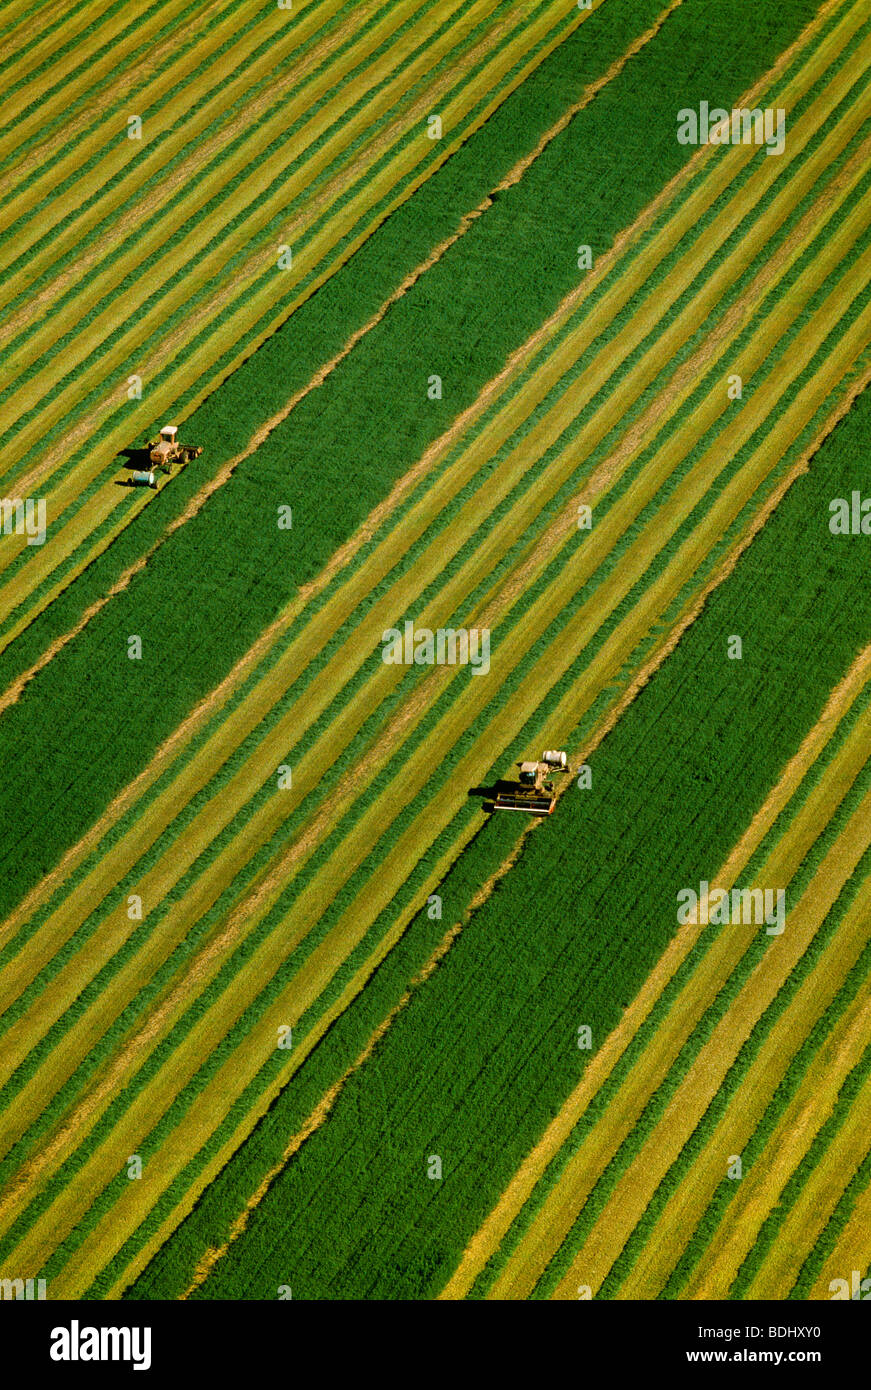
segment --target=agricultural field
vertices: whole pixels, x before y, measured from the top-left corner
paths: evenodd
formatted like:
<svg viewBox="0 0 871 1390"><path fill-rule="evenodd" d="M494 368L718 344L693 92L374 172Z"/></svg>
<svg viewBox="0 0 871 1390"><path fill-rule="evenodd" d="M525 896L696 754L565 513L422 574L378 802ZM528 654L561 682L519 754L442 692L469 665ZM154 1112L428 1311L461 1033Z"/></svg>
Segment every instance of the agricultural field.
<svg viewBox="0 0 871 1390"><path fill-rule="evenodd" d="M871 1274L871 406L871 14L861 0L438 0L158 0L145 6L0 0L0 763L0 1283L43 1279L47 1299L104 1301L395 1300L830 1300ZM552 815L501 814L525 802L517 764L539 759L534 796Z"/></svg>

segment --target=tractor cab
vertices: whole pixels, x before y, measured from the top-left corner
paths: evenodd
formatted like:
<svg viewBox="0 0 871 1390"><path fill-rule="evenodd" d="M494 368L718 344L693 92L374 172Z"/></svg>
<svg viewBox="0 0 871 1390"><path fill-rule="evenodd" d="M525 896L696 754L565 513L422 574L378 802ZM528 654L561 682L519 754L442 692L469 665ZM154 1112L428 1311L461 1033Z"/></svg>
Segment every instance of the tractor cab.
<svg viewBox="0 0 871 1390"><path fill-rule="evenodd" d="M172 461L176 454L176 446L177 426L167 425L160 430L159 440L151 446L150 459L152 465L165 467Z"/></svg>
<svg viewBox="0 0 871 1390"><path fill-rule="evenodd" d="M493 809L525 812L536 815L551 815L556 803L557 795L552 777L558 772L568 772L568 761L565 751L546 750L539 761L524 761L520 763L517 782L512 784L500 783L493 801Z"/></svg>

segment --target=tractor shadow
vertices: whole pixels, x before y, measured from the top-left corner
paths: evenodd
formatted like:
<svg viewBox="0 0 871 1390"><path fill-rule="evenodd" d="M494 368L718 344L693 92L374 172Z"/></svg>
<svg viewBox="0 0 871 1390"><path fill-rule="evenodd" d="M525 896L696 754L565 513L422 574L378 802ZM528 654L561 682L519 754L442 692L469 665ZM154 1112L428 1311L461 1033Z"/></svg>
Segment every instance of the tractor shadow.
<svg viewBox="0 0 871 1390"><path fill-rule="evenodd" d="M469 789L468 796L480 798L486 803L483 809L487 811L492 811L497 796L501 793L506 793L515 788L515 783L501 779L491 786L478 786Z"/></svg>
<svg viewBox="0 0 871 1390"><path fill-rule="evenodd" d="M117 464L132 473L138 471L150 471L150 450L145 446L140 447L128 447L122 450L114 457ZM132 486L132 476L115 479L115 485L126 489Z"/></svg>

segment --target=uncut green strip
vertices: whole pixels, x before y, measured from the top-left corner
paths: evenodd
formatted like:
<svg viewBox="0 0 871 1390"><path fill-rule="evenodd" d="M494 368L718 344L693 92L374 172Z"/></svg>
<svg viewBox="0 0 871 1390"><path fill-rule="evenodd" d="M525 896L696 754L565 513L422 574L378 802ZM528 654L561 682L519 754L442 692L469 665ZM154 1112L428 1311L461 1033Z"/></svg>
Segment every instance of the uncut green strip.
<svg viewBox="0 0 871 1390"><path fill-rule="evenodd" d="M270 1296L278 1248L295 1250L292 1274L305 1297L329 1287L333 1296L384 1294L388 1268L402 1270L396 1286L407 1296L427 1295L444 1282L466 1237L476 1226L583 1067L573 1043L579 1007L599 1037L608 1031L668 940L663 928L673 911L675 885L694 881L725 854L855 653L856 635L871 624L867 608L844 619L844 595L853 593L860 548L841 548L838 562L825 541L808 561L807 516L818 515L824 531L829 497L843 492L860 455L865 400L816 458L828 466L799 481L731 578L713 596L703 616L598 752L593 791L561 805L553 822L562 835L534 835L498 894L474 918L475 930L462 935L423 992L398 1019L380 1047L379 1071L386 1088L375 1105L363 1074L350 1079L329 1125L310 1140L269 1194L234 1249L233 1269L217 1267L202 1296ZM747 637L741 670L720 666L720 691L711 696L711 647L723 645L739 608ZM384 1260L379 1216L390 1191L416 1233L393 1241L396 1260ZM656 761L657 799L650 798L648 759L652 731L667 709L673 725L672 760ZM556 853L565 879L564 900L575 905L570 922L553 921L547 889ZM413 1158L442 1152L449 1182L434 1193ZM742 799L709 805L708 776L715 785L727 770ZM385 1128L384 1104L403 1164L390 1168L377 1148ZM817 631L822 664L815 691L807 689L806 650ZM475 1009L476 1036L457 1038L451 1023L465 1006ZM662 806L680 808L681 841L674 843L674 823L665 826ZM496 1147L479 1117L501 1113ZM334 1210L322 1212L319 1194L329 1174ZM782 717L784 690L793 690L790 727ZM444 1117L445 1096L472 1098ZM791 547L806 558L798 568L782 563ZM295 1086L286 1090L274 1109L292 1106ZM516 1026L522 1016L525 1043L518 1061ZM353 1251L348 1243L357 1207L360 1226ZM303 1076L318 1065L319 1048L302 1067ZM774 632L768 616L771 611L783 615ZM447 1061L438 1037L452 1039ZM312 1231L318 1232L318 1249L307 1251ZM430 1056L421 1087L420 1056ZM544 1019L534 1002L549 1000ZM490 825L474 841L480 852ZM696 774L699 761L708 771L703 782ZM493 992L494 979L512 983ZM577 951L578 922L585 949ZM417 1068L411 1088L407 1068Z"/></svg>
<svg viewBox="0 0 871 1390"><path fill-rule="evenodd" d="M245 469L157 553L144 573L42 672L3 720L4 795L14 800L15 812L2 817L22 831L4 857L2 903L10 907L79 835L202 695L215 684L305 579L312 576L404 469L466 404L577 280L574 261L563 253L576 239L576 199L551 176L552 161L569 156L585 171L584 188L603 207L602 242L606 246L681 162L685 151L671 139L674 90L663 98L659 174L636 127L615 152L608 135L616 119L615 105L635 111L644 83L686 50L709 53L701 6L687 0L656 38L550 147L520 184L504 195L446 259L401 301L314 397L304 401L272 444L273 469ZM308 323L321 346L330 343L314 309L337 301L320 292L301 321L299 314L189 421L192 435L225 440L222 462L240 448L275 400L287 399L286 366L301 343L292 325ZM724 101L743 90L809 16L811 5L779 6L766 52L732 45L727 69L701 58L698 95L715 93ZM140 516L60 608L67 619L114 574L138 552L155 519L166 520L190 494L195 473L189 469ZM499 264L521 266L536 293L483 300L458 294L456 272L469 263ZM462 171L476 170L478 189L491 187L491 159L511 164L517 150L474 138ZM125 656L127 634L139 631L151 653L173 653L172 680L153 681L147 660L132 672ZM599 70L565 71L579 49L570 39L562 56L560 106ZM376 272L382 302L385 272L378 262L395 242L386 234L353 264ZM292 557L273 523L276 502L296 502ZM39 746L47 775L38 797L27 772L25 750ZM622 179L622 198L605 197L616 167L642 169L641 178ZM439 367L446 387L443 402L426 400L425 376ZM421 359L418 305L430 305L428 348ZM43 713L56 700L65 711L66 729L51 728ZM407 229L419 237L410 208L381 231ZM512 100L512 121L486 123L510 138L520 104ZM449 197L437 217L442 227L456 225ZM354 282L367 306L373 303L364 277ZM450 161L439 188L455 189ZM71 687L81 693L73 712L65 695ZM475 204L461 179L462 208ZM585 30L613 7L605 5L581 29ZM728 6L723 25L740 31ZM420 361L420 382L408 370L408 362ZM36 625L44 638L55 615ZM258 529L258 547L249 545L252 526ZM45 806L55 807L47 825ZM1 662L5 673L16 657Z"/></svg>

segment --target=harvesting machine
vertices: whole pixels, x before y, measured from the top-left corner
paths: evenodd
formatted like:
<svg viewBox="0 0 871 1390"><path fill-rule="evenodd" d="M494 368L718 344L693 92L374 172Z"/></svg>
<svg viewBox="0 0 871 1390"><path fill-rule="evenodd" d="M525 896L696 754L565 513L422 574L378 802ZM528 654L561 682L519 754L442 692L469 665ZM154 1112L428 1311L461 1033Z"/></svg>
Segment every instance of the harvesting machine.
<svg viewBox="0 0 871 1390"><path fill-rule="evenodd" d="M501 786L497 792L493 804L493 809L521 811L537 815L550 815L556 803L556 791L553 777L555 773L569 771L567 756L564 751L546 750L538 762L524 761L519 764L519 782Z"/></svg>
<svg viewBox="0 0 871 1390"><path fill-rule="evenodd" d="M149 442L147 446L151 467L160 469L169 474L173 463L184 464L202 454L202 447L181 445L177 441L177 426L167 425L161 429L158 440Z"/></svg>
<svg viewBox="0 0 871 1390"><path fill-rule="evenodd" d="M126 479L127 486L138 487L146 486L156 490L158 484L157 473L171 474L173 464L183 465L202 454L202 447L177 444L177 426L169 425L162 428L158 440L149 441L146 447L148 458L148 468L137 468Z"/></svg>

